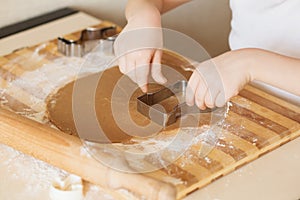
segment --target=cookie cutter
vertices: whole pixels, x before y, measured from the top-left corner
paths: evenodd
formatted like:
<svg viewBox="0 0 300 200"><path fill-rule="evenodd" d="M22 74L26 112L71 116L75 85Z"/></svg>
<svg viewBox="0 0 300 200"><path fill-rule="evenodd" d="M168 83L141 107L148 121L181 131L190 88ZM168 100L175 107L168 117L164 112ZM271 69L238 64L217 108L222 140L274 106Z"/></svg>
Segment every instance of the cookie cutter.
<svg viewBox="0 0 300 200"><path fill-rule="evenodd" d="M110 27L99 28L95 28L91 27L86 29L81 32L81 37L77 40L70 40L62 37L58 37L58 41L57 45L58 51L66 56L70 56L81 57L92 50L101 40L105 40L113 43L117 36L117 27L115 26L108 26Z"/></svg>
<svg viewBox="0 0 300 200"><path fill-rule="evenodd" d="M180 102L168 113L159 103L173 96L177 96L177 99L180 99L180 96L185 98L185 94L187 86L187 82L183 80L177 82L170 86L153 93L147 93L137 98L137 110L142 114L148 118L161 126L166 127L176 122L177 119L182 116L188 114L205 113L209 113L216 109L205 108L205 110L200 110L196 105L192 106L188 106L185 101Z"/></svg>

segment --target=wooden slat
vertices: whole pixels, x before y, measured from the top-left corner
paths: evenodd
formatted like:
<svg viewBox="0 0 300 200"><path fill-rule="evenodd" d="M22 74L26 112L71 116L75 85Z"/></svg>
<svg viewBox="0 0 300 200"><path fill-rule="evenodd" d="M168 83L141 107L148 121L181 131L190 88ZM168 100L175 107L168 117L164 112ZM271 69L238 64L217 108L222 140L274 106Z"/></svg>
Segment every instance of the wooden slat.
<svg viewBox="0 0 300 200"><path fill-rule="evenodd" d="M259 115L269 119L287 128L290 128L299 126L299 122L296 121L292 118L287 117L286 114L282 114L279 112L282 112L281 108L277 110L273 108L271 109L265 106L260 104L258 101L254 102L251 100L249 106L248 104L248 109L252 110ZM244 98L242 97L238 98L234 97L233 100L236 103L240 105L241 105L241 102L244 102ZM293 116L298 117L298 115L293 115ZM272 103L269 103L269 105L272 105ZM288 109L287 112L289 112Z"/></svg>
<svg viewBox="0 0 300 200"><path fill-rule="evenodd" d="M235 159L229 155L220 150L216 148L215 148L209 153L209 157L210 157L215 160L222 164L222 165L224 168L229 166L235 163Z"/></svg>
<svg viewBox="0 0 300 200"><path fill-rule="evenodd" d="M169 164L167 168L163 168L159 170L163 171L172 177L179 179L186 183L185 185L188 187L198 182L198 181L197 177L192 174L188 171L185 170L174 164Z"/></svg>
<svg viewBox="0 0 300 200"><path fill-rule="evenodd" d="M144 174L145 176L150 177L156 180L166 181L164 180L168 179L175 179L176 181L180 179L178 179L173 177L171 177L165 172L161 170L156 170L158 171L155 171ZM184 182L181 183L183 184L175 184L175 185L177 192L177 196L179 191L185 191L187 188Z"/></svg>
<svg viewBox="0 0 300 200"><path fill-rule="evenodd" d="M180 168L190 173L194 178L191 180L197 180L192 182L188 181L187 182L187 186L189 186L198 182L198 181L203 179L210 175L211 175L211 171L207 168L203 167L203 166L198 164L198 163L191 161L182 161L186 163L185 164L181 166L178 166L178 161L176 162L175 163L178 169L179 168Z"/></svg>
<svg viewBox="0 0 300 200"><path fill-rule="evenodd" d="M261 126L262 126L271 130L278 134L281 137L283 137L289 134L290 134L290 130L287 128L281 125L276 122L262 116L253 111L246 108L242 107L235 103L234 102L232 108L231 106L231 111L235 112L235 113L244 117L245 117Z"/></svg>
<svg viewBox="0 0 300 200"><path fill-rule="evenodd" d="M277 134L270 130L266 128L261 126L257 126L256 123L255 123L251 121L246 118L240 116L233 112L230 112L227 119L225 123L231 124L225 127L227 128L225 129L248 141L251 143L256 143L256 145L259 149L270 144L270 143L280 139L280 138ZM238 125L237 122L241 122Z"/></svg>
<svg viewBox="0 0 300 200"><path fill-rule="evenodd" d="M268 99L266 99L255 94L249 91L245 90L242 90L240 94L241 97L251 100L251 106L256 106L259 108L254 108L254 109L259 111L263 111L266 109L273 112L270 112L271 116L278 117L280 116L283 117L284 121L288 123L295 124L299 123L300 121L300 114L296 112L295 111L280 105ZM288 127L290 127L290 124L287 124Z"/></svg>
<svg viewBox="0 0 300 200"><path fill-rule="evenodd" d="M233 134L226 130L222 130L222 131L219 137L224 139L222 140L226 141L230 146L227 148L232 148L234 147L241 150L242 154L250 154L255 152L259 150L258 149L256 146L240 137L237 136Z"/></svg>
<svg viewBox="0 0 300 200"><path fill-rule="evenodd" d="M242 90L239 94L239 95L248 99L254 102L271 110L286 117L295 121L299 123L300 121L300 114L288 108L276 103L270 100L255 94L255 93L252 92L247 90Z"/></svg>
<svg viewBox="0 0 300 200"><path fill-rule="evenodd" d="M229 123L234 126L239 125L240 125L240 128L236 128L234 132L238 132L238 134L243 132L243 130L248 131L256 135L254 139L256 138L256 136L263 138L266 138L268 143L272 143L275 141L280 140L280 136L276 133L269 129L262 126L257 126L257 124L256 123L252 121L233 112L229 112L228 117L226 120Z"/></svg>
<svg viewBox="0 0 300 200"><path fill-rule="evenodd" d="M227 142L221 139L219 139L216 145L216 148L231 156L236 161L240 160L246 157L248 155L245 152L238 148L230 144L230 142Z"/></svg>
<svg viewBox="0 0 300 200"><path fill-rule="evenodd" d="M268 99L277 104L294 111L299 114L300 112L300 107L284 100L280 98L274 96L257 88L250 85L246 85L245 88L247 90L253 93L266 99Z"/></svg>

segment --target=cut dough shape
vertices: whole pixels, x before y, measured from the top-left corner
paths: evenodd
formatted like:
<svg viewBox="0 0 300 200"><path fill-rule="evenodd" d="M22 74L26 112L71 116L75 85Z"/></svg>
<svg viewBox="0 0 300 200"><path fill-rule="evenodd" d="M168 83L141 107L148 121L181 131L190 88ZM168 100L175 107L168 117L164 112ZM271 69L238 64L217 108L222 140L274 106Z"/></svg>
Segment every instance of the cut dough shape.
<svg viewBox="0 0 300 200"><path fill-rule="evenodd" d="M81 104L91 104L94 102L84 100L84 95L88 90L94 86L89 85L89 80L100 78L94 95L95 104L93 105L96 111L97 119L106 136L108 137L111 142L122 142L132 138L132 135L127 134L124 130L120 128L118 123L114 120L114 115L111 104L114 103L122 107L128 108L130 115L132 121L140 126L145 127L150 123L150 120L138 112L136 105L137 105L136 98L143 94L141 90L137 88L136 84L131 81L128 77L120 73L118 67L112 67L103 72L87 76L70 83L60 89L54 94L49 97L47 104L48 115L51 122L63 131L75 135L79 134L78 133L75 126L72 108L72 104L75 100L72 100L74 87L78 89L77 84L85 86L78 92L83 95ZM182 80L182 76L186 79L190 78L191 72L183 70L183 67L190 66L190 63L186 60L172 53L168 52L169 53L164 52L162 60L162 64L166 65L178 74L178 77L168 77L169 73L163 70L164 76L165 74L168 80L173 79ZM120 118L124 117L123 123L123 127L127 128L131 130L131 125L127 123L128 117L123 111L117 114ZM127 101L123 98L129 95L122 91L122 87L135 89ZM148 88L149 92L159 90L163 86L156 84L149 84ZM176 123L166 129L171 130L179 127ZM113 92L116 88L120 88L116 96ZM118 81L121 81L121 85L117 86ZM88 132L90 127L85 127ZM112 101L112 97L116 97L116 99ZM86 116L88 125L88 118L91 116Z"/></svg>
<svg viewBox="0 0 300 200"><path fill-rule="evenodd" d="M56 179L51 186L49 192L49 196L51 200L82 200L83 198L83 187L82 180L80 177L71 174L63 180L59 179Z"/></svg>

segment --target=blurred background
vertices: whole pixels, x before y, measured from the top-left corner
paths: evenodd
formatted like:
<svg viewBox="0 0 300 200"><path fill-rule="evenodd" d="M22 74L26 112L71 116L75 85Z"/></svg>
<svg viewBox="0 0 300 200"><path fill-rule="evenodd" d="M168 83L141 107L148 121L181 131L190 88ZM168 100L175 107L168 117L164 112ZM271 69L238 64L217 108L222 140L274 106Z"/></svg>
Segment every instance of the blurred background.
<svg viewBox="0 0 300 200"><path fill-rule="evenodd" d="M228 44L228 37L230 29L230 22L231 14L228 0L194 0L174 10L167 13L163 16L163 26L184 33L198 41L209 52L211 56L215 56L229 49ZM124 11L127 0L42 0L44 1L36 0L8 0L10 1L0 0L0 27L2 27L49 12L65 7L70 7L87 13L98 18L111 21L121 26L126 25L126 20L124 16Z"/></svg>

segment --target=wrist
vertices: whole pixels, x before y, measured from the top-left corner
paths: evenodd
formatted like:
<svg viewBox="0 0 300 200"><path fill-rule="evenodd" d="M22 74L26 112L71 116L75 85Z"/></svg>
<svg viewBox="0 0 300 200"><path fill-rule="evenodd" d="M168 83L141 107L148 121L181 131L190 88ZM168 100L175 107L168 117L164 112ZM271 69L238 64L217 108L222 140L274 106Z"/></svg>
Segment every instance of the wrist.
<svg viewBox="0 0 300 200"><path fill-rule="evenodd" d="M141 13L139 16L138 12L136 15L134 15L127 19L127 24L130 25L131 25L136 28L141 27L161 27L161 20L160 16L155 15L150 13L149 14L145 13Z"/></svg>
<svg viewBox="0 0 300 200"><path fill-rule="evenodd" d="M132 14L128 13L126 15L127 23L130 24L135 24L136 26L147 27L161 27L161 17L160 13L158 9L154 7L146 7L148 8L141 9L137 11Z"/></svg>
<svg viewBox="0 0 300 200"><path fill-rule="evenodd" d="M234 55L234 60L238 63L236 63L245 73L248 80L248 82L252 81L255 79L256 79L259 65L260 61L259 60L259 55L261 51L260 49L250 48L243 48L245 49L240 49L231 51Z"/></svg>

